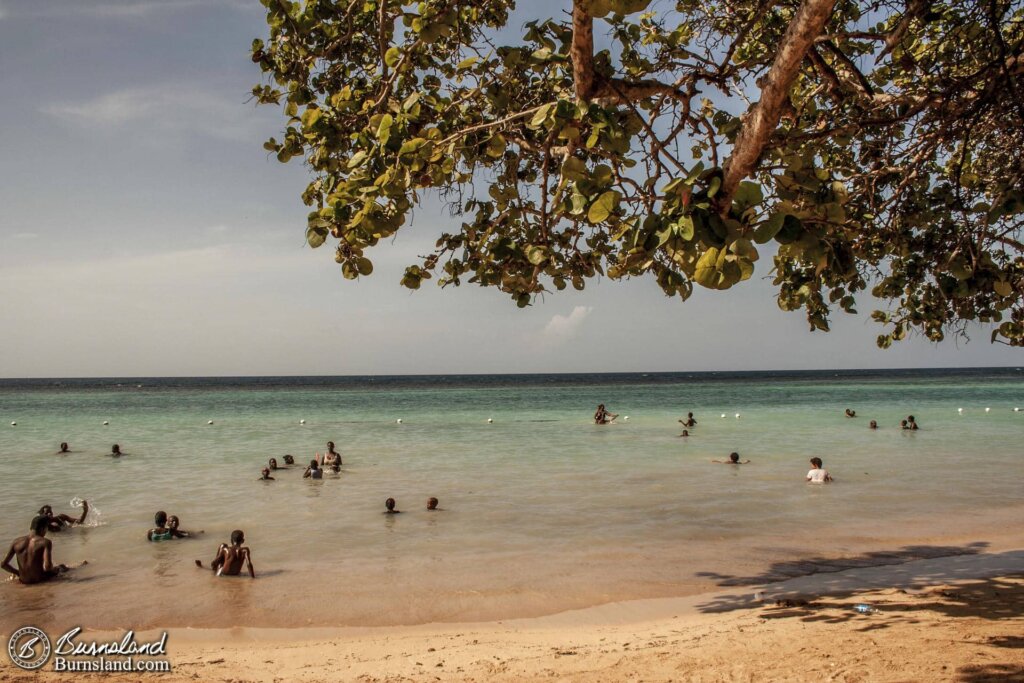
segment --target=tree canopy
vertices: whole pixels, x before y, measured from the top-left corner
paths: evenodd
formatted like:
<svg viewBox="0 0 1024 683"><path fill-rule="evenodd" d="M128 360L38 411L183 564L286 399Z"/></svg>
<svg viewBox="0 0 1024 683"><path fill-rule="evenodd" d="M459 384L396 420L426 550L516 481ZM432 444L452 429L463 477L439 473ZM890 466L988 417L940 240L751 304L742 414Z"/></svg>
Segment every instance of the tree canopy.
<svg viewBox="0 0 1024 683"><path fill-rule="evenodd" d="M252 58L266 75L253 92L259 103L282 104L288 121L282 137L264 144L281 161L304 159L313 177L302 197L311 208L305 237L313 248L331 240L346 279L372 273L369 248L396 234L431 190L447 202L461 227L437 236L436 249L406 269L401 284L414 290L434 275L442 286L469 283L497 287L525 307L544 291L584 288L589 278L653 277L666 294L687 299L696 285L725 290L753 276L761 252L771 256L778 303L783 310L805 310L811 329L827 330L833 310L855 311L856 297L866 291L884 303L872 316L885 326L877 342L884 347L916 331L935 341L964 332L971 321L993 324L992 340L1024 347L1024 0L654 0L570 0L547 3L548 16L514 26L514 0L264 0L270 36L253 41Z"/></svg>

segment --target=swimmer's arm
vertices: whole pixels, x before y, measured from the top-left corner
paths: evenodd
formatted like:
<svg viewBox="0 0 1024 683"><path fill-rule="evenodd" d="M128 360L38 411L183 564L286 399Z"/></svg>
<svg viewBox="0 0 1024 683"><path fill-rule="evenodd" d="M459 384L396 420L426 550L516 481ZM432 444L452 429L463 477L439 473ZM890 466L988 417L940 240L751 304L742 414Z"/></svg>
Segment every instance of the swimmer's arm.
<svg viewBox="0 0 1024 683"><path fill-rule="evenodd" d="M52 543L47 539L43 539L46 540L43 551L43 571L50 574L53 570L52 557Z"/></svg>
<svg viewBox="0 0 1024 683"><path fill-rule="evenodd" d="M83 509L80 517L73 523L79 524L79 525L83 524L85 520L89 510L89 506L88 501L83 500Z"/></svg>
<svg viewBox="0 0 1024 683"><path fill-rule="evenodd" d="M10 563L15 554L15 549L13 543L9 549L7 554L0 566L4 570L17 577L21 576L18 569L14 568Z"/></svg>
<svg viewBox="0 0 1024 683"><path fill-rule="evenodd" d="M828 482L832 482L834 480L833 479L830 473L826 472L824 479L824 481Z"/></svg>
<svg viewBox="0 0 1024 683"><path fill-rule="evenodd" d="M211 564L211 569L214 571L219 573L219 569L221 568L225 561L226 557L226 552L227 548L225 544L222 544L218 550L217 555Z"/></svg>
<svg viewBox="0 0 1024 683"><path fill-rule="evenodd" d="M256 578L253 566L251 560L251 553L249 549L245 547L244 551L244 555L248 570L250 574L251 578Z"/></svg>
<svg viewBox="0 0 1024 683"><path fill-rule="evenodd" d="M750 464L751 462L752 461L748 459L741 462L743 463L740 464Z"/></svg>
<svg viewBox="0 0 1024 683"><path fill-rule="evenodd" d="M311 476L311 468L307 467L305 471L304 470L303 478L310 478Z"/></svg>

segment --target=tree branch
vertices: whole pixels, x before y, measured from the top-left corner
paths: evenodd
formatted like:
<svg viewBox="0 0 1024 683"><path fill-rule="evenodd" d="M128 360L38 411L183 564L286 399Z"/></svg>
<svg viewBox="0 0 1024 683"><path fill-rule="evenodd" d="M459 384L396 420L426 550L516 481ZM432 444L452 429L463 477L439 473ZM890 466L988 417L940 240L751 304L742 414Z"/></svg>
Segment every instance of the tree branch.
<svg viewBox="0 0 1024 683"><path fill-rule="evenodd" d="M576 96L578 100L589 101L595 83L594 66L593 18L587 14L582 5L582 0L573 0L572 22L573 30L570 48L570 57L573 67L573 76Z"/></svg>
<svg viewBox="0 0 1024 683"><path fill-rule="evenodd" d="M834 0L803 0L784 36L778 52L770 70L765 77L760 99L747 114L726 165L724 180L720 195L716 199L719 211L723 214L727 213L740 182L754 171L765 145L779 121L784 108L789 101L789 91L798 74L807 52L817 37L821 34L833 11Z"/></svg>

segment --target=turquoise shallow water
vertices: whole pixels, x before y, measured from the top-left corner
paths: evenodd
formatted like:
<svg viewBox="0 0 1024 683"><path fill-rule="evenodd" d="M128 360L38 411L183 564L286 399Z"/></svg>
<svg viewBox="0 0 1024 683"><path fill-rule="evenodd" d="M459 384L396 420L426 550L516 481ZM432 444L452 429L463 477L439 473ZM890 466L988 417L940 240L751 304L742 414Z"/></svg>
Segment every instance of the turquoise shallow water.
<svg viewBox="0 0 1024 683"><path fill-rule="evenodd" d="M813 555L840 556L912 543L979 541L1011 530L994 528L993 520L1013 519L1022 504L1024 410L1024 372L1012 369L948 371L578 375L475 377L50 380L0 380L0 530L7 539L24 533L35 510L45 502L66 513L74 496L90 499L99 511L91 526L53 535L57 561L91 561L73 580L47 587L0 586L0 608L9 623L29 619L100 626L407 623L536 614L617 599L687 593L715 586L708 573L755 576L774 562ZM191 566L193 558L208 560L234 527L246 530L260 581L215 580ZM304 482L298 469L279 473L273 484L255 481L266 459L290 453L305 463L331 439L346 461L342 476ZM149 545L143 538L157 508L180 516L184 527L206 530L199 539ZM821 456L838 482L826 488L803 482L812 455ZM601 428L589 418L600 401L628 419ZM700 421L688 439L679 438L677 419L691 410ZM754 462L740 468L709 463L735 450ZM898 421L912 412L923 428L915 433L899 431ZM403 515L383 516L383 500L393 495ZM440 497L442 512L428 513L422 508L428 495ZM127 455L117 460L106 456L115 441ZM71 443L72 455L54 455L61 440ZM844 418L846 407L857 409L858 419Z"/></svg>

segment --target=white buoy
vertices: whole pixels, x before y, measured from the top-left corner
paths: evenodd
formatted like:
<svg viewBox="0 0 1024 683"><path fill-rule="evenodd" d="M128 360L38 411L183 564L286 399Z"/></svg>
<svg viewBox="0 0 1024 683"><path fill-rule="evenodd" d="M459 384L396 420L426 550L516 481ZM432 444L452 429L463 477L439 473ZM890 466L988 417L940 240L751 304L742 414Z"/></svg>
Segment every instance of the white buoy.
<svg viewBox="0 0 1024 683"><path fill-rule="evenodd" d="M493 423L493 418L488 418L487 421L487 423Z"/></svg>
<svg viewBox="0 0 1024 683"><path fill-rule="evenodd" d="M109 425L109 421L104 421L101 423L105 426L107 426Z"/></svg>
<svg viewBox="0 0 1024 683"><path fill-rule="evenodd" d="M990 407L986 407L985 410L986 413L989 413L991 409Z"/></svg>
<svg viewBox="0 0 1024 683"><path fill-rule="evenodd" d="M959 414L963 414L964 410L962 407L957 409Z"/></svg>
<svg viewBox="0 0 1024 683"><path fill-rule="evenodd" d="M213 425L214 423L214 421L213 420L209 420L207 424L209 425Z"/></svg>
<svg viewBox="0 0 1024 683"><path fill-rule="evenodd" d="M626 421L628 421L630 419L628 415L626 416L624 416L623 420Z"/></svg>
<svg viewBox="0 0 1024 683"><path fill-rule="evenodd" d="M299 423L300 425L304 425L306 424L306 420L304 419L300 419Z"/></svg>
<svg viewBox="0 0 1024 683"><path fill-rule="evenodd" d="M403 419L399 418L395 420L397 424L402 424L402 420Z"/></svg>
<svg viewBox="0 0 1024 683"><path fill-rule="evenodd" d="M11 424L11 426L16 426L17 424L17 422L16 421L12 421Z"/></svg>
<svg viewBox="0 0 1024 683"><path fill-rule="evenodd" d="M1021 409L1019 407L1015 407L1014 410L1014 412L1020 412Z"/></svg>
<svg viewBox="0 0 1024 683"><path fill-rule="evenodd" d="M740 413L736 413L735 416L736 419L740 419L741 415Z"/></svg>
<svg viewBox="0 0 1024 683"><path fill-rule="evenodd" d="M721 416L722 419L726 418L726 414L724 413L722 413Z"/></svg>

